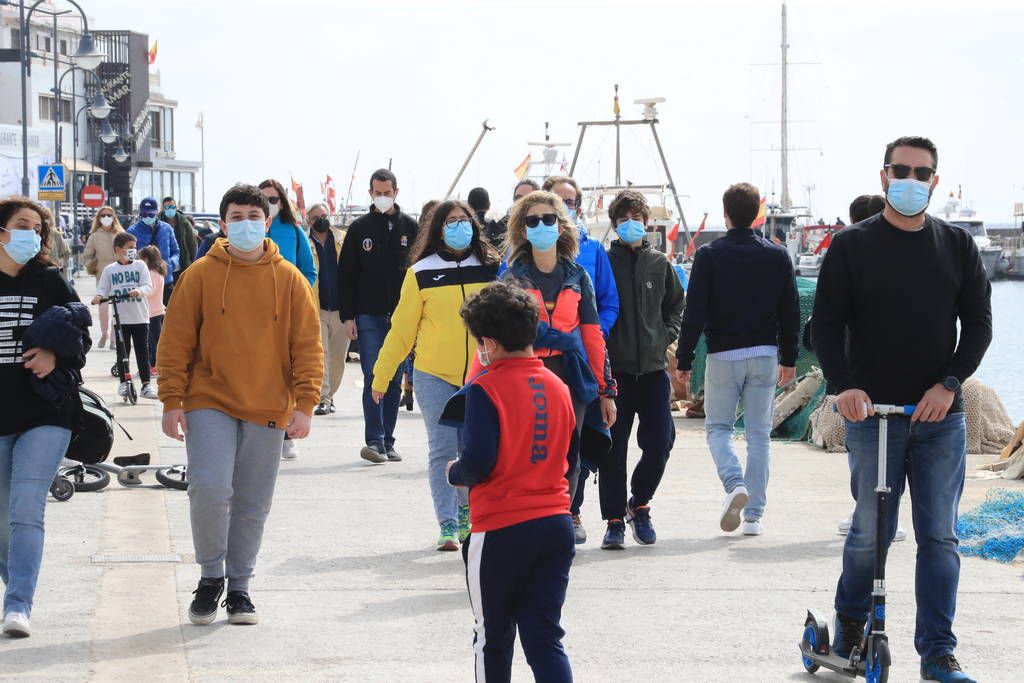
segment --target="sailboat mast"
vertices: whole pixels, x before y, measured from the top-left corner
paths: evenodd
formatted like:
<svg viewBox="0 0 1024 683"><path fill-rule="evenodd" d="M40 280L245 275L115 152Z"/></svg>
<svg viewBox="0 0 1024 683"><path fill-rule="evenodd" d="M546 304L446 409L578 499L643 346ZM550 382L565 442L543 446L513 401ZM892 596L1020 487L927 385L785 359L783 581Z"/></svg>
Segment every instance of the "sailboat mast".
<svg viewBox="0 0 1024 683"><path fill-rule="evenodd" d="M782 194L782 212L789 212L792 206L789 190L788 159L788 53L787 32L787 7L783 1L781 19L782 36L781 49L781 170Z"/></svg>

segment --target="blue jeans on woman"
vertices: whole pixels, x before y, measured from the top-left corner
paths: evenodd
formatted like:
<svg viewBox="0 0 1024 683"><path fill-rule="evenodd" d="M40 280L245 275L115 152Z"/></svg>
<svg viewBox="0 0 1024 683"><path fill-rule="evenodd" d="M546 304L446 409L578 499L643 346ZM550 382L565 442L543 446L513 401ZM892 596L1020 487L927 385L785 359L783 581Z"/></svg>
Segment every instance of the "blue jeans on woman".
<svg viewBox="0 0 1024 683"><path fill-rule="evenodd" d="M44 536L44 516L47 494L70 441L71 433L66 427L42 426L17 434L0 436L0 578L6 586L2 613L19 612L30 615L43 552Z"/></svg>
<svg viewBox="0 0 1024 683"><path fill-rule="evenodd" d="M917 607L915 645L923 660L931 661L954 651L957 641L952 631L960 569L959 542L956 533L957 511L964 483L966 458L966 421L963 413L955 413L936 423L911 423L908 417L889 417L887 446L887 483L891 490L888 498L886 528L889 544L895 535L900 501L907 481L910 486L913 522L917 545L915 586ZM838 583L835 601L836 611L849 619L866 620L869 612L875 559L877 499L874 490L877 482L878 419L857 423L846 422L846 442L850 455L852 481L858 492L852 524L844 545L842 574Z"/></svg>
<svg viewBox="0 0 1024 683"><path fill-rule="evenodd" d="M390 381L384 396L378 405L372 398L373 369L386 336L392 326L388 316L370 315L357 315L355 319L359 340L359 356L364 382L362 397L364 420L364 437L367 446L375 447L382 453L394 447L395 441L394 433L401 395L401 364Z"/></svg>
<svg viewBox="0 0 1024 683"><path fill-rule="evenodd" d="M414 382L421 412L423 416L427 431L429 453L428 458L428 478L436 516L439 524L458 521L458 506L468 506L468 490L463 488L454 488L448 482L445 472L447 463L458 458L461 435L461 430L439 424L441 414L447 402L460 388L433 375L414 369Z"/></svg>
<svg viewBox="0 0 1024 683"><path fill-rule="evenodd" d="M727 494L740 485L747 487L749 502L743 512L743 519L751 521L758 520L762 517L766 503L766 492L769 476L770 442L778 368L777 358L767 356L734 361L718 359L708 355L705 379L705 406L707 441L721 481ZM733 431L741 398L743 406L744 428L747 444L746 471L741 466L733 444Z"/></svg>

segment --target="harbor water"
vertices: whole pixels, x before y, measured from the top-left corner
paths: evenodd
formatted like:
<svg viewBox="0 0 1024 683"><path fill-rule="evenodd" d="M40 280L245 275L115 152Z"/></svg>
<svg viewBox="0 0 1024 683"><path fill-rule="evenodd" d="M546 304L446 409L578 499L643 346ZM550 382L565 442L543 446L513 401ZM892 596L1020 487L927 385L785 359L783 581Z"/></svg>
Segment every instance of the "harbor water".
<svg viewBox="0 0 1024 683"><path fill-rule="evenodd" d="M997 280L992 282L993 339L976 377L997 392L1014 422L1018 425L1024 418L1024 280Z"/></svg>

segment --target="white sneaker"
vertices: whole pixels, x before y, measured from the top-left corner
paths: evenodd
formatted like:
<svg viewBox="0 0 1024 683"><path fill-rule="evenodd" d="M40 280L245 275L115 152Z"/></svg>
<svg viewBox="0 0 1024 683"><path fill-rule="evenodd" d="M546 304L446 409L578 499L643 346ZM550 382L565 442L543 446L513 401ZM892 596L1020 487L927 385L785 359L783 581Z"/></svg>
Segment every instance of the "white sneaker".
<svg viewBox="0 0 1024 683"><path fill-rule="evenodd" d="M282 459L287 460L295 460L298 456L298 451L294 440L290 439L286 439L283 443L282 452Z"/></svg>
<svg viewBox="0 0 1024 683"><path fill-rule="evenodd" d="M2 631L6 636L15 638L28 637L32 634L28 616L23 613L17 612L11 612L5 615Z"/></svg>
<svg viewBox="0 0 1024 683"><path fill-rule="evenodd" d="M838 533L844 536L848 534L852 526L853 518L853 512L846 518L838 523Z"/></svg>
<svg viewBox="0 0 1024 683"><path fill-rule="evenodd" d="M724 502L720 522L720 528L724 531L730 532L735 530L740 526L741 520L741 512L746 505L749 499L748 491L744 486L740 485L727 495Z"/></svg>
<svg viewBox="0 0 1024 683"><path fill-rule="evenodd" d="M141 394L143 398L156 400L158 397L158 393L156 389L152 385L148 383L142 387Z"/></svg>
<svg viewBox="0 0 1024 683"><path fill-rule="evenodd" d="M118 388L118 396L122 398L128 396L129 390L129 382L121 382Z"/></svg>
<svg viewBox="0 0 1024 683"><path fill-rule="evenodd" d="M741 531L743 535L750 536L760 536L763 532L763 526L761 520L743 520L741 527Z"/></svg>
<svg viewBox="0 0 1024 683"><path fill-rule="evenodd" d="M894 542L905 541L907 537L907 533L903 527L899 526L894 537Z"/></svg>

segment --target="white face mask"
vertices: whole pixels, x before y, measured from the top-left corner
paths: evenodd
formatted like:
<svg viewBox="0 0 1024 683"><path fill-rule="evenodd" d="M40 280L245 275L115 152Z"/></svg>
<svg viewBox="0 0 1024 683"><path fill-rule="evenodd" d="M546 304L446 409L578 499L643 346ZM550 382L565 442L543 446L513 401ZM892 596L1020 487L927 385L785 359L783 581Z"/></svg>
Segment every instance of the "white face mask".
<svg viewBox="0 0 1024 683"><path fill-rule="evenodd" d="M280 211L281 206L279 202L275 204L270 204L270 216L272 219L277 217Z"/></svg>
<svg viewBox="0 0 1024 683"><path fill-rule="evenodd" d="M481 366L486 367L492 364L490 349L489 351L485 342L482 346L478 347L477 352L478 358Z"/></svg>
<svg viewBox="0 0 1024 683"><path fill-rule="evenodd" d="M381 213L386 213L392 209L395 203L394 198L386 196L378 196L373 198L373 204Z"/></svg>
<svg viewBox="0 0 1024 683"><path fill-rule="evenodd" d="M104 227L110 227L113 223L115 219L111 216L104 216L99 219L100 224Z"/></svg>

